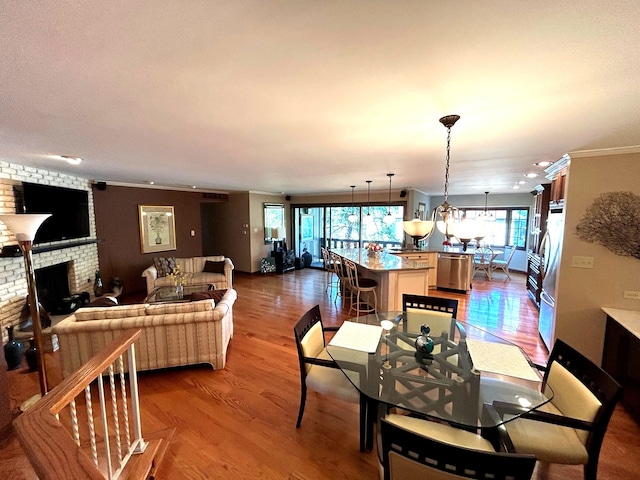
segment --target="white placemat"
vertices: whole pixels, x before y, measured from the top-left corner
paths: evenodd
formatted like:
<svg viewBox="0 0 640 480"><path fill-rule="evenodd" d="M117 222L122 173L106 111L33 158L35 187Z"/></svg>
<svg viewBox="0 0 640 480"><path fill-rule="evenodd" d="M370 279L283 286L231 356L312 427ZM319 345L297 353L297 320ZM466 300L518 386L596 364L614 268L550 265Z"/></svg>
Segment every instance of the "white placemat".
<svg viewBox="0 0 640 480"><path fill-rule="evenodd" d="M333 346L342 347L365 352L372 353L376 351L383 330L381 326L371 325L345 321L330 341L328 345Z"/></svg>
<svg viewBox="0 0 640 480"><path fill-rule="evenodd" d="M520 378L531 381L541 381L540 377L536 374L524 355L520 348L514 345L495 343L471 339L467 339L467 346L474 366L477 370L505 375Z"/></svg>

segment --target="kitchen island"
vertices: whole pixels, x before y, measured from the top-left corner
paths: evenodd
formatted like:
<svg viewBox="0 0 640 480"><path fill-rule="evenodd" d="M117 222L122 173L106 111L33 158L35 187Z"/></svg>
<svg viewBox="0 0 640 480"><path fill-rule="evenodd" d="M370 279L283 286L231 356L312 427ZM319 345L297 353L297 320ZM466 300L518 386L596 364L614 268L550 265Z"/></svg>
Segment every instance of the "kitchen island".
<svg viewBox="0 0 640 480"><path fill-rule="evenodd" d="M427 261L412 260L383 251L375 255L370 255L367 249L356 248L352 249L332 249L331 251L343 258L353 261L357 266L359 275L365 278L369 278L377 281L378 285L376 292L378 300L378 311L402 310L402 294L406 293L422 295L428 295L429 289L429 272L434 269L434 265L430 265Z"/></svg>

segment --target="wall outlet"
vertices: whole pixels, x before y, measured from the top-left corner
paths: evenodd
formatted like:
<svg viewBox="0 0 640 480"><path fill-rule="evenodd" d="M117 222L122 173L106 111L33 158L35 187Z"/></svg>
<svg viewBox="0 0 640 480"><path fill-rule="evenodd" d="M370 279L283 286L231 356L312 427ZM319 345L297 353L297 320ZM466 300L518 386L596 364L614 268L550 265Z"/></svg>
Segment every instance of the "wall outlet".
<svg viewBox="0 0 640 480"><path fill-rule="evenodd" d="M580 256L573 256L572 259L571 266L575 268L581 268L590 269L594 268L594 257Z"/></svg>
<svg viewBox="0 0 640 480"><path fill-rule="evenodd" d="M625 299L633 299L640 300L640 291L624 291L624 295L623 295Z"/></svg>

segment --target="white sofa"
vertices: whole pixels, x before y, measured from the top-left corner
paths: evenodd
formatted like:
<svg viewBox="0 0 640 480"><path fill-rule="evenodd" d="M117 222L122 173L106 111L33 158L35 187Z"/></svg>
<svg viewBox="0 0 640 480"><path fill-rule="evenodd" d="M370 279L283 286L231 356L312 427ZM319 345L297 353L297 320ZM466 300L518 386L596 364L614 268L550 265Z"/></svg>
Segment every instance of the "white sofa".
<svg viewBox="0 0 640 480"><path fill-rule="evenodd" d="M227 348L233 333L233 319L232 308L237 296L236 290L228 289L217 303L212 299L178 303L142 304L107 307L84 307L52 327L52 332L58 336L59 350L63 378L71 374L127 329L141 329L142 333L135 346L137 369L141 371L168 367L206 363L211 364L214 369L221 369L225 367Z"/></svg>
<svg viewBox="0 0 640 480"><path fill-rule="evenodd" d="M205 256L203 257L195 257L175 258L175 262L184 276L187 284L200 284L209 283L214 284L216 289L227 289L232 288L232 274L234 267L233 263L230 258L222 256ZM147 293L149 294L155 288L173 285L173 279L169 276L159 276L157 268L153 265L142 271L142 276L146 279ZM224 261L223 273L204 272L205 265L207 261L218 263Z"/></svg>

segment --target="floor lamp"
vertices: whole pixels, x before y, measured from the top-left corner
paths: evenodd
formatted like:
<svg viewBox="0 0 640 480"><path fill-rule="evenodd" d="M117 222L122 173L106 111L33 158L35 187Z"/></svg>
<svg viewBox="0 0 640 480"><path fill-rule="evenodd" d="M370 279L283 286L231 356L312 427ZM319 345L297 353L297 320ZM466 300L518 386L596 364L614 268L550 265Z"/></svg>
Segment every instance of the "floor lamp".
<svg viewBox="0 0 640 480"><path fill-rule="evenodd" d="M5 214L0 216L0 221L4 223L9 231L14 234L18 242L24 258L26 278L28 289L28 298L33 327L34 339L37 352L39 379L41 395L44 396L48 390L42 336L42 332L34 270L32 260L32 244L36 233L41 225L52 214Z"/></svg>

